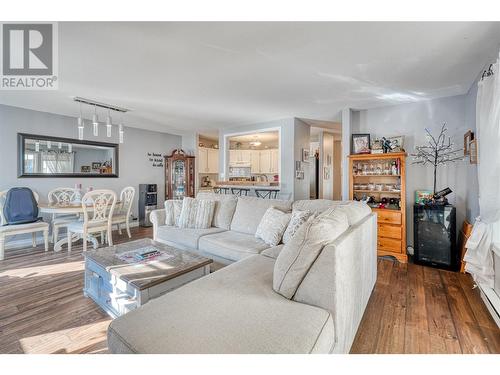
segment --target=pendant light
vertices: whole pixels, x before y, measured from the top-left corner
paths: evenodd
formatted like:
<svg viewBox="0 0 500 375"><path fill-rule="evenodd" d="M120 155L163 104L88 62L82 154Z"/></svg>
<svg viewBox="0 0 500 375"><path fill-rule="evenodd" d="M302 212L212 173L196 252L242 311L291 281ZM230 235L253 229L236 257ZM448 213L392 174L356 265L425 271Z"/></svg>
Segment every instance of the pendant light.
<svg viewBox="0 0 500 375"><path fill-rule="evenodd" d="M99 125L97 112L97 108L94 104L94 113L92 121L93 125L93 136L97 137L98 135L98 125Z"/></svg>
<svg viewBox="0 0 500 375"><path fill-rule="evenodd" d="M58 142L58 149L61 150L62 148L62 143L60 142Z"/></svg>
<svg viewBox="0 0 500 375"><path fill-rule="evenodd" d="M37 140L35 143L35 152L39 152L40 150L40 141Z"/></svg>
<svg viewBox="0 0 500 375"><path fill-rule="evenodd" d="M106 125L107 135L108 138L111 137L112 133L112 120L110 115L110 111L108 108L108 113Z"/></svg>
<svg viewBox="0 0 500 375"><path fill-rule="evenodd" d="M47 143L47 148L50 149L52 148L52 144L50 140L48 140Z"/></svg>
<svg viewBox="0 0 500 375"><path fill-rule="evenodd" d="M78 120L78 138L79 140L83 140L84 124L83 118L82 115L81 102L80 104L80 114Z"/></svg>
<svg viewBox="0 0 500 375"><path fill-rule="evenodd" d="M123 112L121 115L121 118L119 126L119 143L122 144L123 144L124 140L124 135L123 118Z"/></svg>

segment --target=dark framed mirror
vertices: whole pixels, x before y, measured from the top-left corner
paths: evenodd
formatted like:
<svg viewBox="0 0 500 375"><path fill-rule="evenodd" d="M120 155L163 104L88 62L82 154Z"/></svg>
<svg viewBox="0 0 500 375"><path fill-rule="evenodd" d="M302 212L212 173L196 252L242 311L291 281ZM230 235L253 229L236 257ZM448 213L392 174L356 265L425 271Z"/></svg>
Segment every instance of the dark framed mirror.
<svg viewBox="0 0 500 375"><path fill-rule="evenodd" d="M119 148L118 144L39 135L18 133L18 177L98 177L117 178L119 174Z"/></svg>

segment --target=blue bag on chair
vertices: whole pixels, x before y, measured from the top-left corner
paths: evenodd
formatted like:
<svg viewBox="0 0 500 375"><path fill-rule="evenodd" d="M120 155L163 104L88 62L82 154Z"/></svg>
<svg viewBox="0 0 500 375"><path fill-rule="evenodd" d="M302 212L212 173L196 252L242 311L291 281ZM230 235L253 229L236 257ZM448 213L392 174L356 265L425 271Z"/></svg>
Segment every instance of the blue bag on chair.
<svg viewBox="0 0 500 375"><path fill-rule="evenodd" d="M38 215L38 205L31 189L23 187L19 187L17 188L12 188L7 192L3 209L4 216L8 225L22 224L35 222L39 220Z"/></svg>

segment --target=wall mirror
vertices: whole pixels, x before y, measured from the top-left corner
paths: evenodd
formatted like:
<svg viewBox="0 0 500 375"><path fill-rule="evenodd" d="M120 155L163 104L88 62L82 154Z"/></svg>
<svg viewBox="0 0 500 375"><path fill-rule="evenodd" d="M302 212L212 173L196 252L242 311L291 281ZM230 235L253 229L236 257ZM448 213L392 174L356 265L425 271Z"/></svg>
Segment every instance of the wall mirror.
<svg viewBox="0 0 500 375"><path fill-rule="evenodd" d="M118 177L118 156L119 148L117 144L72 139L48 136L18 133L18 177Z"/></svg>

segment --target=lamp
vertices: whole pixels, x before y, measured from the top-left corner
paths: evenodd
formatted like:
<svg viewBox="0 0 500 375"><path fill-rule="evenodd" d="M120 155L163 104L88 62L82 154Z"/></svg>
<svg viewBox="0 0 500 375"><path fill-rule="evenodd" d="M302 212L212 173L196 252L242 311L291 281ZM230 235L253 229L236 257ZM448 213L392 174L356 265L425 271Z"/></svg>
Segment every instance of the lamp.
<svg viewBox="0 0 500 375"><path fill-rule="evenodd" d="M98 124L99 126L97 111L97 107L98 106L94 105L94 113L92 121L93 125L93 134L96 138L98 135Z"/></svg>
<svg viewBox="0 0 500 375"><path fill-rule="evenodd" d="M123 144L124 140L124 134L123 125L121 122L119 125L119 143L122 144Z"/></svg>
<svg viewBox="0 0 500 375"><path fill-rule="evenodd" d="M80 114L78 120L78 138L79 140L83 140L84 122L82 117L81 102L80 105Z"/></svg>
<svg viewBox="0 0 500 375"><path fill-rule="evenodd" d="M112 120L110 115L110 111L108 108L108 113L106 125L107 135L108 138L111 137L112 129Z"/></svg>
<svg viewBox="0 0 500 375"><path fill-rule="evenodd" d="M260 146L263 143L259 141L257 136L255 136L253 141L250 142L250 145L254 147Z"/></svg>

